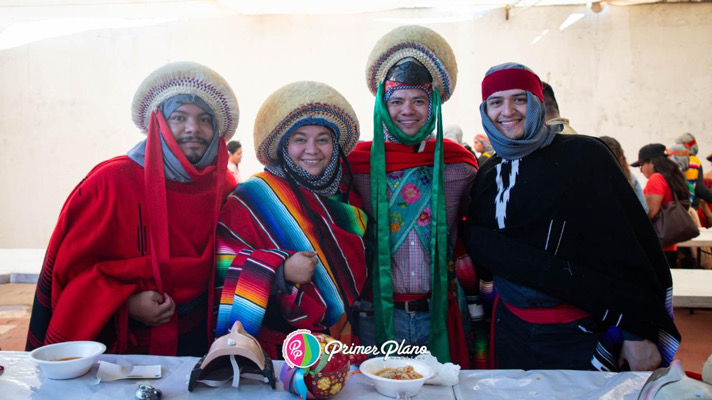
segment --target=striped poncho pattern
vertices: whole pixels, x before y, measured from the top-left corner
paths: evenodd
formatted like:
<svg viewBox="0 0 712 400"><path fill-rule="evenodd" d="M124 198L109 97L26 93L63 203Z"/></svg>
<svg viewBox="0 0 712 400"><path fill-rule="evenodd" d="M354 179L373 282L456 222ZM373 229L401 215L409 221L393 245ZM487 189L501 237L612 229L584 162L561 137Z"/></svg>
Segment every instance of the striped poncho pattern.
<svg viewBox="0 0 712 400"><path fill-rule="evenodd" d="M321 331L329 328L344 318L344 314L357 298L366 279L365 250L363 238L367 220L363 211L356 207L300 188L302 196L313 213L309 213L286 180L266 172L256 175L246 182L240 184L224 205L218 224L216 290L220 294L216 335L225 335L235 320L240 320L248 333L258 336L267 307L280 307L281 314L295 330L299 328ZM276 272L288 257L296 251L313 251L317 253L318 261L310 283L293 286L288 293L270 296ZM318 215L315 221L310 215Z"/></svg>

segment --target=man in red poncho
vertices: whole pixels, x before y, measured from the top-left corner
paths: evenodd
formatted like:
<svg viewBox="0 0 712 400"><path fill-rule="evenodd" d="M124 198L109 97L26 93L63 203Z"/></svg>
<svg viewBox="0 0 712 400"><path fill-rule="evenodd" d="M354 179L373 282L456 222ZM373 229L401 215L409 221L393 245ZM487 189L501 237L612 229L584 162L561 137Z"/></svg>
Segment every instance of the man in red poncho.
<svg viewBox="0 0 712 400"><path fill-rule="evenodd" d="M201 356L206 353L212 334L211 309L217 215L222 202L235 187L226 182L227 151L225 143L235 132L238 119L237 100L225 79L206 67L192 62L178 62L161 67L148 76L135 94L132 106L132 120L148 137L124 155L98 164L72 192L64 205L47 250L35 296L26 348L30 350L46 344L75 340L96 340L105 343L109 352Z"/></svg>
<svg viewBox="0 0 712 400"><path fill-rule="evenodd" d="M457 225L463 214L465 196L476 174L477 163L473 155L460 145L443 138L440 104L450 98L456 82L457 68L454 54L445 39L432 30L418 26L404 26L393 30L379 40L372 51L367 64L367 82L376 99L373 142L360 142L349 157L354 176L354 187L363 198L365 210L373 222L375 256L368 283L359 305L359 334L363 345L383 344L389 340L404 341L406 345L425 346L441 362L453 361L465 369L469 367L468 348L460 312L466 309L462 296L458 296L459 286L464 283L460 272L455 280L456 263L474 284L474 271L466 255L460 260L456 252Z"/></svg>

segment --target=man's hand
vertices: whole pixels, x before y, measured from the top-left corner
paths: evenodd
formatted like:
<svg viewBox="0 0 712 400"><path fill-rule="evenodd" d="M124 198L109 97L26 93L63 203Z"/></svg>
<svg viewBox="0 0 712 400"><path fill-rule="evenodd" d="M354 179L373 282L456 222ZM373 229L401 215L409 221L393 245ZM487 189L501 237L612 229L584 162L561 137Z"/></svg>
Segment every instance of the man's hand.
<svg viewBox="0 0 712 400"><path fill-rule="evenodd" d="M652 342L648 340L635 341L631 340L625 340L623 343L618 363L620 367L627 361L630 367L631 371L653 371L661 364L661 357L657 346Z"/></svg>
<svg viewBox="0 0 712 400"><path fill-rule="evenodd" d="M170 296L166 294L162 295L155 291L143 291L130 296L128 300L128 310L129 314L132 318L149 326L158 326L167 323L171 318L175 311L175 303Z"/></svg>
<svg viewBox="0 0 712 400"><path fill-rule="evenodd" d="M317 262L317 253L312 251L302 251L296 253L288 258L285 262L284 267L284 274L287 281L294 283L302 284L310 282Z"/></svg>

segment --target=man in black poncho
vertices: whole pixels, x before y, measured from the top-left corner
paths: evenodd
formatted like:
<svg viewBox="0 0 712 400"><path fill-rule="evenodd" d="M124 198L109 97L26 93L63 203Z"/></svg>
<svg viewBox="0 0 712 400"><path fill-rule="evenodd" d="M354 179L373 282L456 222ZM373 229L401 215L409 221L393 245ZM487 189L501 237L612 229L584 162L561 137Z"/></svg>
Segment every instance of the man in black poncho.
<svg viewBox="0 0 712 400"><path fill-rule="evenodd" d="M480 108L484 128L497 154L478 172L471 194L467 246L475 264L492 271L497 294L494 313L494 356L496 368L547 369L651 370L669 364L679 345L680 336L672 320L672 281L661 247L649 221L613 155L599 139L580 135L559 135L560 125L546 126L541 80L524 65L510 63L491 67L482 83L483 101Z"/></svg>

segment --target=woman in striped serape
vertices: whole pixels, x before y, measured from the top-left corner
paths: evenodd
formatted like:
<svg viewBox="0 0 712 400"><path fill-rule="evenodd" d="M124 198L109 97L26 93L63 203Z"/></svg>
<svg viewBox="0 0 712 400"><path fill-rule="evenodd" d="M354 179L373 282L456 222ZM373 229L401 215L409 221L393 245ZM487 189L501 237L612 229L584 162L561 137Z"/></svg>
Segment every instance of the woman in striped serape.
<svg viewBox="0 0 712 400"><path fill-rule="evenodd" d="M265 171L240 184L224 205L218 222L216 292L220 294L216 337L225 334L236 320L240 320L247 332L258 338L262 346L272 358L281 358L281 346L288 333L301 328L327 333L347 344L351 343L350 307L358 297L366 278L364 235L367 221L363 211L349 202L351 171L342 172L342 162L359 140L358 121L350 104L333 88L319 82L296 82L278 89L262 105L255 122L254 141L258 159L265 167Z"/></svg>

